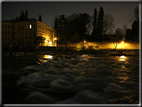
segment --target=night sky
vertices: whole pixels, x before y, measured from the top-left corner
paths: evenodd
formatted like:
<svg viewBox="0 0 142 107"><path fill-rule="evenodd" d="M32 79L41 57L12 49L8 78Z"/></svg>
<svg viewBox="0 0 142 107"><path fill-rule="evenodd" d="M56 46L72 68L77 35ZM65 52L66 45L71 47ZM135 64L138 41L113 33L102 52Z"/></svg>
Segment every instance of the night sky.
<svg viewBox="0 0 142 107"><path fill-rule="evenodd" d="M67 16L70 15L74 13L87 13L91 15L93 15L94 9L96 8L98 12L101 6L102 7L103 7L105 13L108 13L112 15L114 19L115 28L122 28L123 25L126 24L128 28L132 28L131 27L132 22L130 22L130 18L133 17L134 9L135 7L139 5L139 3L129 2L125 3L125 2L118 3L106 2L88 2L90 3L84 2L2 2L2 20L9 20L16 17L17 16L19 16L22 10L28 10L29 14L29 18L34 18L38 19L39 13L42 17L42 21L44 24L45 22L47 26L52 27L53 27L54 18L59 15L65 14L63 15Z"/></svg>

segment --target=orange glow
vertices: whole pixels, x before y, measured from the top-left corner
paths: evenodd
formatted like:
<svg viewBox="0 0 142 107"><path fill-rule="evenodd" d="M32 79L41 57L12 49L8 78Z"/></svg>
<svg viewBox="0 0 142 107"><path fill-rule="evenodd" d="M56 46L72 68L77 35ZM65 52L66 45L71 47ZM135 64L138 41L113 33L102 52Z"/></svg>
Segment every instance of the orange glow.
<svg viewBox="0 0 142 107"><path fill-rule="evenodd" d="M58 39L56 38L54 38L54 41Z"/></svg>
<svg viewBox="0 0 142 107"><path fill-rule="evenodd" d="M86 41L83 42L86 43Z"/></svg>
<svg viewBox="0 0 142 107"><path fill-rule="evenodd" d="M52 59L54 57L50 55L44 55L44 58L47 59Z"/></svg>

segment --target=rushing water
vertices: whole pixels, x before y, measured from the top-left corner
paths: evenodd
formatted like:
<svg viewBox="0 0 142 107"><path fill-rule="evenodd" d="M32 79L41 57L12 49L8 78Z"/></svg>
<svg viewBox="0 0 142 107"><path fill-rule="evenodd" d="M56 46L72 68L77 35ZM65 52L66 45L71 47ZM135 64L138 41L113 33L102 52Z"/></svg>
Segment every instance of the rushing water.
<svg viewBox="0 0 142 107"><path fill-rule="evenodd" d="M107 104L139 104L139 56L114 56L94 57L92 54L88 55L84 54L84 55L73 57L67 55L55 57L50 55L39 55L38 58L42 63L38 65L33 65L25 67L21 72L28 72L29 74L21 77L16 83L16 86L18 93L23 94L18 98L22 98L21 103L27 104L31 103L50 104Z"/></svg>

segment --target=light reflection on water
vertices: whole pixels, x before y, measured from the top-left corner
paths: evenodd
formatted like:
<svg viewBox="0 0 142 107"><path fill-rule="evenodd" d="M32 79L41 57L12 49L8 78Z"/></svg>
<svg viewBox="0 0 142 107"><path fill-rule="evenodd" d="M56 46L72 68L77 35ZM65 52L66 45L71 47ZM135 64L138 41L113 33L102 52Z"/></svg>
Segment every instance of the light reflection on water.
<svg viewBox="0 0 142 107"><path fill-rule="evenodd" d="M126 61L127 57L123 55L119 57L119 61Z"/></svg>
<svg viewBox="0 0 142 107"><path fill-rule="evenodd" d="M52 60L53 58L53 56L51 55L39 55L37 56L41 62L47 62L48 60Z"/></svg>

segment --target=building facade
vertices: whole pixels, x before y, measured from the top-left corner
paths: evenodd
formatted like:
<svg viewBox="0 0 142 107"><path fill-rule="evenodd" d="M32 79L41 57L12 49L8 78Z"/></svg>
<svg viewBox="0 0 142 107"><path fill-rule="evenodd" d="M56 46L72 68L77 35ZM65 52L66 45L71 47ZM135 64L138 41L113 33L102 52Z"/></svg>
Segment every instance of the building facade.
<svg viewBox="0 0 142 107"><path fill-rule="evenodd" d="M12 47L16 46L23 47L30 47L47 46L52 46L54 41L53 38L54 40L54 29L50 28L51 27L45 26L47 25L39 21L35 20L32 21L28 21L16 22L8 21L10 22L6 21L8 22L2 22L2 45L8 47Z"/></svg>

